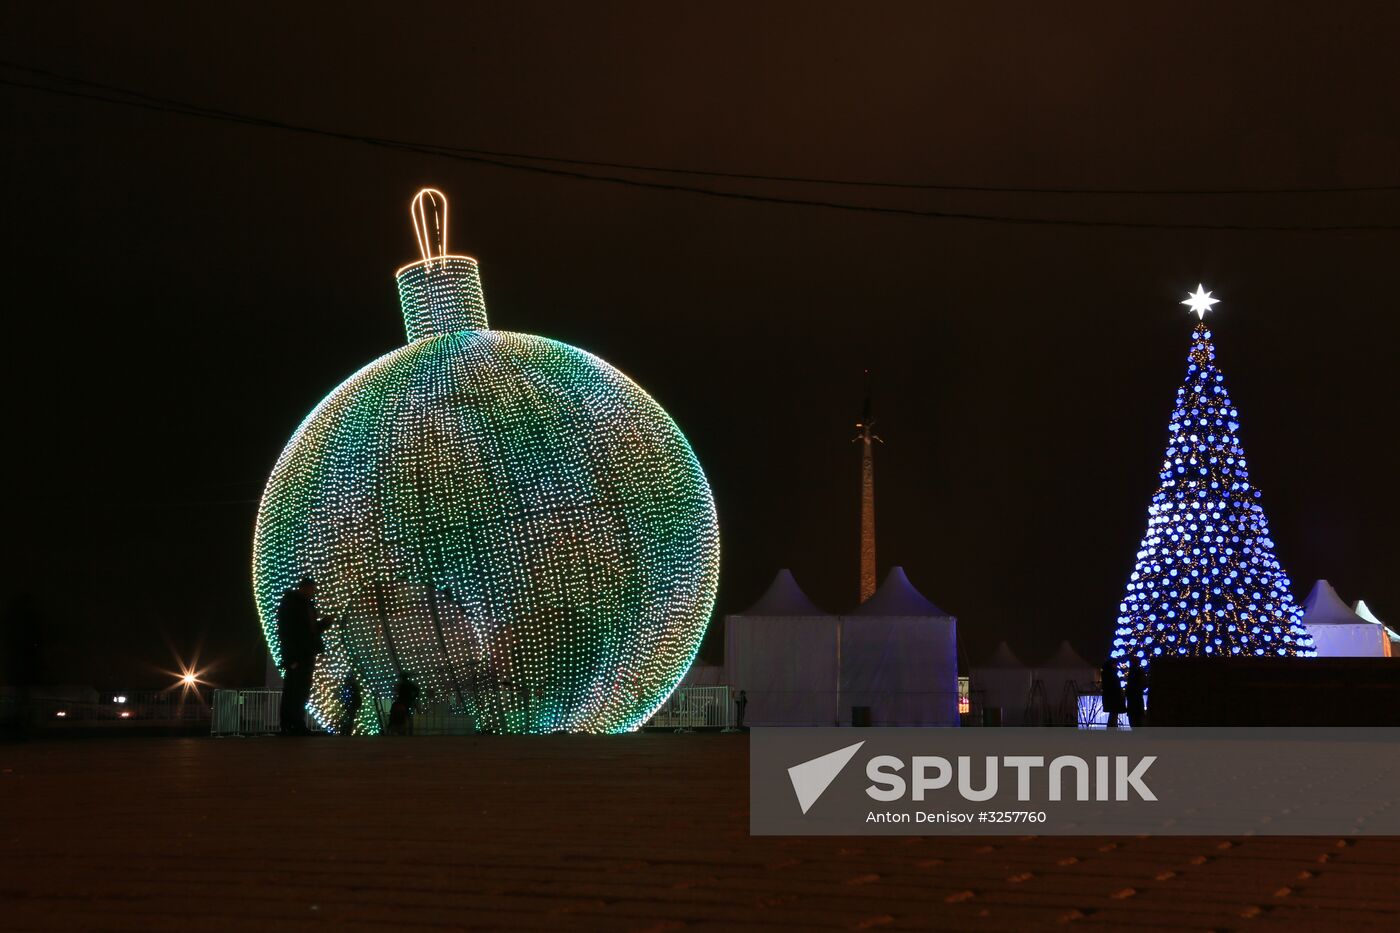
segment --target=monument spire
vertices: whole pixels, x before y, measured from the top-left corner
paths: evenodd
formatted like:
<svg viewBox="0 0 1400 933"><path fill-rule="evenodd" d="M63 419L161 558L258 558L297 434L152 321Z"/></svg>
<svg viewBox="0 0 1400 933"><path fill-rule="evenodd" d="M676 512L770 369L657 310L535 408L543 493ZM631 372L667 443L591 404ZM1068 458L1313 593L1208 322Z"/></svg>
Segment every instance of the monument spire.
<svg viewBox="0 0 1400 933"><path fill-rule="evenodd" d="M862 456L860 528L860 602L864 603L875 593L877 586L873 446L875 442L884 442L873 431L874 422L869 383L869 371L865 370L865 395L861 418L856 425L858 435L852 440L862 442Z"/></svg>

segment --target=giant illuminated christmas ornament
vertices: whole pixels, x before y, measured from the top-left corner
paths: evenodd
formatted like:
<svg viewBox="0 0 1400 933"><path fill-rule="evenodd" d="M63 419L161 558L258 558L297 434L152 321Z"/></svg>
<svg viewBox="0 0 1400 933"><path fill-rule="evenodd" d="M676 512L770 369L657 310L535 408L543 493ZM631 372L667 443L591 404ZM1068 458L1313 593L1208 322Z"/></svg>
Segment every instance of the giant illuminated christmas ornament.
<svg viewBox="0 0 1400 933"><path fill-rule="evenodd" d="M1246 459L1238 434L1239 416L1215 362L1214 346L1204 316L1218 300L1201 286L1183 302L1199 317L1189 353L1185 383L1178 389L1160 481L1148 511L1148 525L1122 602L1112 652L1125 672L1128 658L1135 658L1145 667L1160 656L1312 656L1313 644L1293 598L1288 577L1277 559L1257 487L1250 482Z"/></svg>
<svg viewBox="0 0 1400 933"><path fill-rule="evenodd" d="M489 330L476 260L447 252L447 199L429 188L415 197L411 213L422 259L398 270L397 282L409 343L362 368L327 396L306 418L280 454L261 501L255 535L253 578L256 602L273 657L280 665L276 612L282 593L306 574L317 580L319 611L335 620L316 670L310 709L332 731L377 732L383 706L403 676L419 687L423 701L444 702L488 731L536 733L558 731L618 732L637 728L667 698L695 657L710 616L717 585L719 549L715 510L705 475L685 438L661 406L623 374L587 352L547 338Z"/></svg>

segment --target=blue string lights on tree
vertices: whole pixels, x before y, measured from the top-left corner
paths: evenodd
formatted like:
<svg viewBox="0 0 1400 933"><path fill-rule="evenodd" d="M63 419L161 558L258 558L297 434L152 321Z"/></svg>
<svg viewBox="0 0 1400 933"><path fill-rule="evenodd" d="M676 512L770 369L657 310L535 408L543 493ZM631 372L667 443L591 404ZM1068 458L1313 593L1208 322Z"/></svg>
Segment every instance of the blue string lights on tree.
<svg viewBox="0 0 1400 933"><path fill-rule="evenodd" d="M1215 362L1215 349L1204 316L1218 301L1200 285L1184 302L1197 316L1184 384L1178 389L1158 489L1148 510L1148 525L1122 602L1111 656L1123 665L1132 657L1145 667L1161 656L1313 656L1313 641L1301 622L1301 608L1294 602L1289 580L1276 556L1258 489L1250 481L1246 457L1238 436L1239 416Z"/></svg>
<svg viewBox="0 0 1400 933"><path fill-rule="evenodd" d="M441 702L495 732L624 731L639 727L665 700L691 665L708 624L718 581L719 543L714 504L704 474L686 439L663 409L626 376L591 354L547 338L490 330L476 260L447 254L447 204L440 191L424 189L411 208L422 259L398 270L397 282L409 343L366 366L327 396L298 427L273 469L259 508L254 547L254 593L270 650L280 664L276 614L281 595L305 574L316 578L320 613L336 620L316 669L309 709L330 731L378 732L377 702L391 699L401 676L418 685L423 702Z"/></svg>

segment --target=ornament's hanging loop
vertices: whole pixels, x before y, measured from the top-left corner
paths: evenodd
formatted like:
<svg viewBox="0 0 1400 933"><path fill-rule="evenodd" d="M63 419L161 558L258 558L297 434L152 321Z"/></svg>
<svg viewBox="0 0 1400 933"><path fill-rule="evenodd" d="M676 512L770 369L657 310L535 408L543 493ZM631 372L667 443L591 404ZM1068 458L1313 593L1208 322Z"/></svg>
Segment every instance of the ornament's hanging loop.
<svg viewBox="0 0 1400 933"><path fill-rule="evenodd" d="M436 188L424 187L411 199L410 214L421 258L402 267L395 274L409 342L426 337L487 328L486 313L477 263L473 257L449 254L448 233L448 206L446 194Z"/></svg>
<svg viewBox="0 0 1400 933"><path fill-rule="evenodd" d="M448 216L447 199L444 193L434 188L423 188L412 200L411 215L421 256L429 266L433 259L445 258L447 254L447 224Z"/></svg>

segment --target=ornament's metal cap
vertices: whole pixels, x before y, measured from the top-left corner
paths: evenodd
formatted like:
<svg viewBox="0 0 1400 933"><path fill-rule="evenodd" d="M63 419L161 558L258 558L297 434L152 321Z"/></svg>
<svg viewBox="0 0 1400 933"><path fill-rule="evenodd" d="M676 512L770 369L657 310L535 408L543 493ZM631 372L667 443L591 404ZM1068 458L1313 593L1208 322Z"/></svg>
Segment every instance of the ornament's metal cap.
<svg viewBox="0 0 1400 933"><path fill-rule="evenodd" d="M409 342L433 336L468 330L484 330L488 327L478 265L473 257L447 253L447 197L436 189L424 188L412 200L411 215L422 259L399 268L395 274Z"/></svg>

